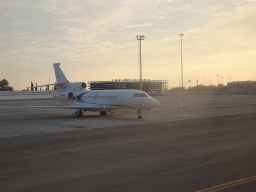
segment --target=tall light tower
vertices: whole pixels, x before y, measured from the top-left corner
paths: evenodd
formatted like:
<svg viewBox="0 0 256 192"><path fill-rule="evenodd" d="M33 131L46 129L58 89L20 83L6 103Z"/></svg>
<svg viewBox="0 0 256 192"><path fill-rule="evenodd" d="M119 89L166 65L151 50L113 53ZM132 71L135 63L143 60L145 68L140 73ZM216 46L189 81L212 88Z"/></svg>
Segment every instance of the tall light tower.
<svg viewBox="0 0 256 192"><path fill-rule="evenodd" d="M145 39L143 38L146 36L142 35L137 35L136 37L138 41L139 53L139 59L140 73L140 90L142 90L142 66L141 51L141 41Z"/></svg>
<svg viewBox="0 0 256 192"><path fill-rule="evenodd" d="M184 109L183 100L183 70L182 55L182 37L185 35L183 34L179 34L179 37L181 37L181 77L182 91L182 97L181 104L180 108Z"/></svg>

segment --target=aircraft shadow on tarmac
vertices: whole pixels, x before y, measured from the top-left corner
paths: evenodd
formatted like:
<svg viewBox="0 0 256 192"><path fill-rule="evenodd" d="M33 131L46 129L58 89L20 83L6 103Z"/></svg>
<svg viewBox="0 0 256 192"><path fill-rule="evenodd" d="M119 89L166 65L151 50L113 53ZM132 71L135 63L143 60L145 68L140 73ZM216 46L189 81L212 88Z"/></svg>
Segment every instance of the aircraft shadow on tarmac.
<svg viewBox="0 0 256 192"><path fill-rule="evenodd" d="M80 120L93 119L97 120L104 119L115 120L113 119L124 120L132 120L137 119L136 113L127 111L123 112L123 111L114 112L110 112L105 115L100 115L99 112L84 112L82 117L75 117L73 111L71 110L50 109L29 109L31 110L25 109L18 110L20 111L10 110L0 111L0 121L11 120L53 120L57 119L68 120L72 119L73 120L75 119ZM143 121L143 119L139 120L137 121Z"/></svg>

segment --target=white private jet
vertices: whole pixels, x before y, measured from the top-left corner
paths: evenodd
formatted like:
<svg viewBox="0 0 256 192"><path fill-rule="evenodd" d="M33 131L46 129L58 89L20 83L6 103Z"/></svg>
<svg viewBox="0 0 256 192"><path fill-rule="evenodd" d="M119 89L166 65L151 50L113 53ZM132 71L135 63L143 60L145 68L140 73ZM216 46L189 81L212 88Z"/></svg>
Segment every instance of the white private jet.
<svg viewBox="0 0 256 192"><path fill-rule="evenodd" d="M67 105L63 106L37 106L25 107L28 108L59 108L78 109L75 113L75 117L82 117L84 111L99 111L101 115L105 115L109 112L116 110L123 109L137 109L138 119L141 119L142 117L141 113L142 109L148 109L159 106L159 102L152 98L146 93L142 91L138 90L89 90L91 91L83 90L86 88L86 84L83 82L69 82L62 71L60 67L60 63L54 63L53 65L57 82L55 84L51 84L32 87L31 88L46 86L51 85L56 85L56 92L52 94L54 98L59 99ZM7 107L10 108L16 108L14 107Z"/></svg>

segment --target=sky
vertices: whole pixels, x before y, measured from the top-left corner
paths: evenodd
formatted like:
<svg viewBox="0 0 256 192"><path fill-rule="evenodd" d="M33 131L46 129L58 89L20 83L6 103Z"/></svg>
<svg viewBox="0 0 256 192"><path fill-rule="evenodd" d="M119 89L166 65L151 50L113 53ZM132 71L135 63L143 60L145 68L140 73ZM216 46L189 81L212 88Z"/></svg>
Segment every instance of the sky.
<svg viewBox="0 0 256 192"><path fill-rule="evenodd" d="M195 86L198 78L198 84L209 85L216 85L223 82L224 86L229 81L256 81L256 0L137 0L33 0L9 0L0 2L0 80L5 78L15 90L27 89L31 82L39 85L56 82L52 63L61 63L61 67L69 81L73 82L104 81L115 79L139 79L138 41L135 36L144 34L145 38L141 43L142 51L142 78L154 80L168 80L170 88L181 85L179 80L181 76L181 39L178 34L184 34L182 41L182 52L184 87ZM187 82L191 79L191 83Z"/></svg>

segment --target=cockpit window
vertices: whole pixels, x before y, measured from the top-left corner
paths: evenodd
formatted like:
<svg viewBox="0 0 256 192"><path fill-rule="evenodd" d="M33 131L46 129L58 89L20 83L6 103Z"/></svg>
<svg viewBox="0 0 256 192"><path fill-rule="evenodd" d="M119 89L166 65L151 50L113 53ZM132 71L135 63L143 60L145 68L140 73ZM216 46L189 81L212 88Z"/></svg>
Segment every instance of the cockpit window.
<svg viewBox="0 0 256 192"><path fill-rule="evenodd" d="M140 97L148 97L147 94L143 93L142 94L141 92Z"/></svg>
<svg viewBox="0 0 256 192"><path fill-rule="evenodd" d="M134 94L134 97L139 97L139 94Z"/></svg>

